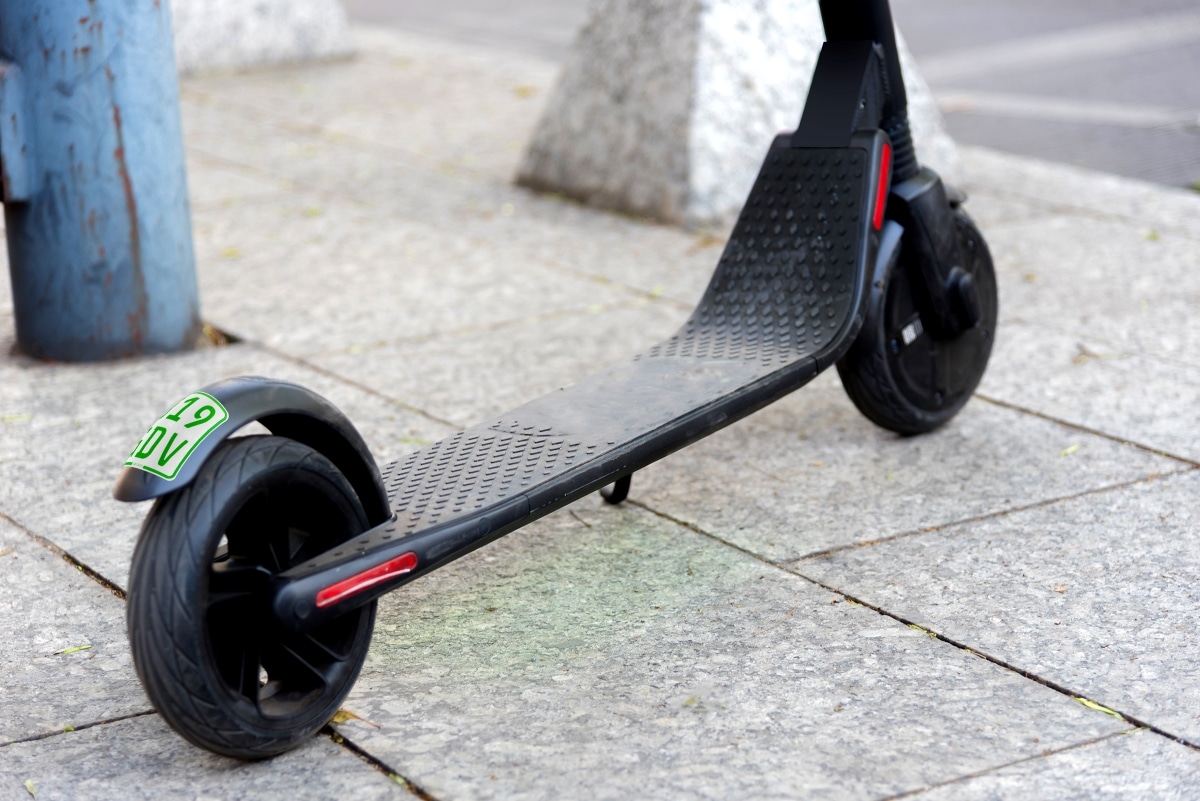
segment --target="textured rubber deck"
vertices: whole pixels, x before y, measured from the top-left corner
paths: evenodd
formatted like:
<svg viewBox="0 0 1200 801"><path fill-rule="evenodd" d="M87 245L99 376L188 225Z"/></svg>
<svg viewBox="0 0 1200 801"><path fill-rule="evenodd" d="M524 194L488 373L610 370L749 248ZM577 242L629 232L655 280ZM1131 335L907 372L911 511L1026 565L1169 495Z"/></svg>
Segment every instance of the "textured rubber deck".
<svg viewBox="0 0 1200 801"><path fill-rule="evenodd" d="M854 313L856 268L865 239L869 156L862 148L794 150L777 144L770 152L705 293L691 317L677 333L634 358L434 444L384 468L383 477L397 522L392 531L402 537L472 515L524 494L532 511L593 489L596 481L663 455L805 383L818 372L817 363Z"/></svg>

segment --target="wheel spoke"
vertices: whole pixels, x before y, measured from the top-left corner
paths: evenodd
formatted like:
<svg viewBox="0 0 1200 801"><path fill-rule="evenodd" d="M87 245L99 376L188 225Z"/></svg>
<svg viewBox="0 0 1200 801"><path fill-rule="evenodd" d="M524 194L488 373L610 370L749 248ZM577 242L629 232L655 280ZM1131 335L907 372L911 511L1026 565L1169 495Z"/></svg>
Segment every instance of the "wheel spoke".
<svg viewBox="0 0 1200 801"><path fill-rule="evenodd" d="M273 572L283 572L286 558L281 558L277 550L277 540L273 537L267 541L266 545L273 567Z"/></svg>
<svg viewBox="0 0 1200 801"><path fill-rule="evenodd" d="M307 649L315 649L318 653L323 654L322 661L331 661L342 662L349 658L352 651L355 638L353 634L357 627L347 625L350 619L346 617L335 620L321 627L304 634ZM356 611L348 614L355 615Z"/></svg>
<svg viewBox="0 0 1200 801"><path fill-rule="evenodd" d="M280 540L286 543L287 529L283 521L284 515L278 504L286 497L271 489L261 491L248 500L228 527L229 552L239 557L259 563L273 572L279 572L286 568L286 548L279 548Z"/></svg>
<svg viewBox="0 0 1200 801"><path fill-rule="evenodd" d="M323 689L328 685L329 671L327 660L321 660L319 654L314 652L304 635L286 635L270 645L269 658L264 654L264 662L269 678L294 691L306 691L314 689Z"/></svg>
<svg viewBox="0 0 1200 801"><path fill-rule="evenodd" d="M260 663L257 639L252 627L245 624L243 617L234 605L225 604L209 610L208 623L210 631L220 631L220 638L213 640L213 653L218 671L224 683L234 694L257 702L258 683Z"/></svg>
<svg viewBox="0 0 1200 801"><path fill-rule="evenodd" d="M293 549L291 556L291 565L300 564L332 548L336 540L320 535L326 535L331 532L322 530L317 527L322 525L322 521L315 520L309 531L292 528L291 533L292 537L291 544Z"/></svg>
<svg viewBox="0 0 1200 801"><path fill-rule="evenodd" d="M260 565L241 559L232 558L212 564L209 576L209 608L233 602L239 602L249 605L254 605L254 596L262 596L271 573Z"/></svg>
<svg viewBox="0 0 1200 801"><path fill-rule="evenodd" d="M258 703L261 667L258 649L248 642L241 651L241 660L239 674L238 693L244 697Z"/></svg>

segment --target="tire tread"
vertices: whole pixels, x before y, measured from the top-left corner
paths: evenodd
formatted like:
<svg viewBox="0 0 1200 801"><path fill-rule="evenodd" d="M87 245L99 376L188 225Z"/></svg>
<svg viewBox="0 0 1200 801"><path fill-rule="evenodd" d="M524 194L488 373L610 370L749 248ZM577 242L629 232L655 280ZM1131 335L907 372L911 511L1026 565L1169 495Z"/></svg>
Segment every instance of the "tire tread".
<svg viewBox="0 0 1200 801"><path fill-rule="evenodd" d="M192 484L156 501L141 530L131 565L127 623L136 671L153 704L172 727L192 743L216 752L244 759L265 758L290 749L319 729L327 720L305 731L267 732L251 730L213 698L214 691L206 671L205 639L197 634L205 630L205 608L201 601L200 577L206 576L210 557L205 554L213 527L219 525L225 504L244 483L284 463L340 478L341 490L354 499L353 490L332 464L318 453L296 442L276 437L259 436L230 439L214 451Z"/></svg>

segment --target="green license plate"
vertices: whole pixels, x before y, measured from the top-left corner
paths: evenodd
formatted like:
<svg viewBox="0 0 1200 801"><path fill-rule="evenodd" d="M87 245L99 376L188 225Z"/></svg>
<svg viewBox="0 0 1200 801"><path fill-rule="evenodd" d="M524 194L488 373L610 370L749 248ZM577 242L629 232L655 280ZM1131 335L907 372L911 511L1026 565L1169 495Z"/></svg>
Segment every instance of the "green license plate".
<svg viewBox="0 0 1200 801"><path fill-rule="evenodd" d="M154 423L130 453L125 465L137 468L170 480L175 478L194 450L211 432L228 420L229 414L223 405L212 396L202 392L196 392L181 400Z"/></svg>

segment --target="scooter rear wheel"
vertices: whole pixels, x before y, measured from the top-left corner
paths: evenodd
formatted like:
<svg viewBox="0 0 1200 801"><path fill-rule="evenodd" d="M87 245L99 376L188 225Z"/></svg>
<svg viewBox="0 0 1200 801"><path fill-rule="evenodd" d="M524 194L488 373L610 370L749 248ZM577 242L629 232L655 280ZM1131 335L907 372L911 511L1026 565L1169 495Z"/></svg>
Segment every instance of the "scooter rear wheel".
<svg viewBox="0 0 1200 801"><path fill-rule="evenodd" d="M313 449L288 439L267 436L230 439L217 448L190 485L157 501L143 526L134 555L130 580L128 624L135 667L150 699L167 722L186 739L211 751L248 760L273 756L299 744L331 720L357 676L369 646L376 608L373 603L299 635L275 625L268 607L269 577L356 536L367 527L366 516L353 489L334 465Z"/></svg>
<svg viewBox="0 0 1200 801"><path fill-rule="evenodd" d="M920 272L903 245L888 263L877 267L863 329L848 353L838 364L838 371L847 394L862 413L879 426L907 436L931 431L951 419L966 404L984 374L994 339L998 310L997 288L993 263L982 234L964 212L955 210L954 217L964 262L961 267L971 275L979 300L980 318L974 326L949 339L935 337L922 323L914 287Z"/></svg>

